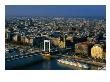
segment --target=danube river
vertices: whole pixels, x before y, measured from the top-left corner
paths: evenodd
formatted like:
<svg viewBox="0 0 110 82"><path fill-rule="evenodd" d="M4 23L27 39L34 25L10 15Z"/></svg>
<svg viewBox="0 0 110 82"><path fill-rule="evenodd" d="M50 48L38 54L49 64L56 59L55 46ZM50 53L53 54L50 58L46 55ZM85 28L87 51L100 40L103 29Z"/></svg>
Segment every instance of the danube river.
<svg viewBox="0 0 110 82"><path fill-rule="evenodd" d="M19 68L19 69L26 70L73 70L70 68L59 64L56 59L44 59L44 60L39 62L33 63L29 65Z"/></svg>
<svg viewBox="0 0 110 82"><path fill-rule="evenodd" d="M8 70L73 70L77 69L75 66L75 68L68 65L62 64L58 62L57 63L57 58L52 58L44 57L41 55L31 55L27 54L29 55L19 56L21 55L17 56L18 58L11 59L10 61L6 61L5 64L5 69ZM89 69L93 70L91 69L97 69L97 66L89 65Z"/></svg>

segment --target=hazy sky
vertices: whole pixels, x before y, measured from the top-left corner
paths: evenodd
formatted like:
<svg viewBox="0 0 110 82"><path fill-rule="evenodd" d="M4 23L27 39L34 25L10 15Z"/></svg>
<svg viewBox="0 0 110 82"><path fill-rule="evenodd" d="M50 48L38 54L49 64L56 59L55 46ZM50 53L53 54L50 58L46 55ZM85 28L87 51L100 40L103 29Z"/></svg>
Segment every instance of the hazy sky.
<svg viewBox="0 0 110 82"><path fill-rule="evenodd" d="M56 5L6 5L5 8L5 12L6 16L101 16L105 17L106 15L106 6L104 5L58 5L60 6Z"/></svg>

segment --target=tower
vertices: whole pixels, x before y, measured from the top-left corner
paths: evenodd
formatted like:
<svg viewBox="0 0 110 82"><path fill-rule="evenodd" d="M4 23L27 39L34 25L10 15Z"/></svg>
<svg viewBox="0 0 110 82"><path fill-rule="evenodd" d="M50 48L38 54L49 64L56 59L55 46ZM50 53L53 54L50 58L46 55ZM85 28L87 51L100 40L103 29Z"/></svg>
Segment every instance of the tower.
<svg viewBox="0 0 110 82"><path fill-rule="evenodd" d="M50 52L50 45L50 40L44 40L44 51L46 51L46 44L47 42L49 45L48 47L47 45L48 49L48 52Z"/></svg>
<svg viewBox="0 0 110 82"><path fill-rule="evenodd" d="M44 50L43 55L46 56L50 57L50 40L44 40ZM48 45L45 44L49 43L48 44Z"/></svg>

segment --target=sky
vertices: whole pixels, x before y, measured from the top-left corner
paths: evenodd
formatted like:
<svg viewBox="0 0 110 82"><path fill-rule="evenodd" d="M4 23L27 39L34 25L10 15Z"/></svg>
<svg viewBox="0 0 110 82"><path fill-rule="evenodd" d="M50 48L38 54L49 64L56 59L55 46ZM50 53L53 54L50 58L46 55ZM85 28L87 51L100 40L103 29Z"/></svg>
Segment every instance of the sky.
<svg viewBox="0 0 110 82"><path fill-rule="evenodd" d="M106 15L106 6L104 5L6 5L5 8L5 15L8 16L101 16L105 17Z"/></svg>

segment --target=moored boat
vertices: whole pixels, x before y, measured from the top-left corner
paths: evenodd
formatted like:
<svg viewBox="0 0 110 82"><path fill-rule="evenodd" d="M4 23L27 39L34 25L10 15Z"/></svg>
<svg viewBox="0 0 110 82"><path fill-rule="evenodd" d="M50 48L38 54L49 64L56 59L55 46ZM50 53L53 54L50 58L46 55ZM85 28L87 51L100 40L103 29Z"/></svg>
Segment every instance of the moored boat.
<svg viewBox="0 0 110 82"><path fill-rule="evenodd" d="M58 59L57 61L60 63L71 66L84 69L88 69L90 67L88 65L74 60L64 59Z"/></svg>

